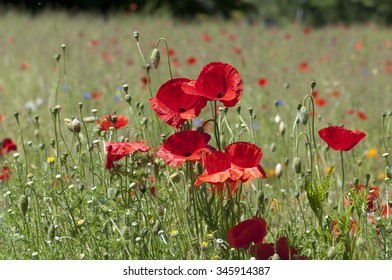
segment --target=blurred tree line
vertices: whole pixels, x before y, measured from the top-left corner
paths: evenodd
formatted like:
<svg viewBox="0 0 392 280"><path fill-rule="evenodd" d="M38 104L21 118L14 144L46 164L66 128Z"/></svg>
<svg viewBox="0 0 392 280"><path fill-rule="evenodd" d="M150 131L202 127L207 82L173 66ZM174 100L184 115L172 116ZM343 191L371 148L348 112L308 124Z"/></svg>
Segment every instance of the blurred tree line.
<svg viewBox="0 0 392 280"><path fill-rule="evenodd" d="M62 9L98 11L105 14L116 11L123 11L137 13L152 14L158 12L167 13L176 18L189 18L191 19L200 15L215 16L220 16L226 19L240 16L245 17L251 20L263 20L269 24L280 24L286 22L300 21L306 24L317 26L333 23L340 23L347 24L370 21L388 25L392 25L392 0L54 0L0 0L0 7L9 7L9 6L26 9L35 13L45 9Z"/></svg>

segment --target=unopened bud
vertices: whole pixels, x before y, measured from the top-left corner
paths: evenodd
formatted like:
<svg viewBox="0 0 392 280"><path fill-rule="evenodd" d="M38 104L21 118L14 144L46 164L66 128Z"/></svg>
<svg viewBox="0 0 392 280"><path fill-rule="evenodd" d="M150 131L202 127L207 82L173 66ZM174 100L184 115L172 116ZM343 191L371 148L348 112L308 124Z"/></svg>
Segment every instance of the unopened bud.
<svg viewBox="0 0 392 280"><path fill-rule="evenodd" d="M328 249L327 254L327 258L330 260L334 259L336 257L337 253L337 251L335 247L333 246L332 246Z"/></svg>
<svg viewBox="0 0 392 280"><path fill-rule="evenodd" d="M48 238L49 240L53 240L55 238L56 230L55 226L56 225L52 224L49 226L48 233Z"/></svg>
<svg viewBox="0 0 392 280"><path fill-rule="evenodd" d="M279 163L278 163L275 168L275 175L279 178L280 178L283 172L283 168L281 164Z"/></svg>
<svg viewBox="0 0 392 280"><path fill-rule="evenodd" d="M140 36L139 31L134 31L133 35L136 40L140 39L139 38L139 34Z"/></svg>
<svg viewBox="0 0 392 280"><path fill-rule="evenodd" d="M28 208L28 197L24 194L20 196L19 201L19 207L24 217L26 215Z"/></svg>
<svg viewBox="0 0 392 280"><path fill-rule="evenodd" d="M293 167L296 173L299 174L301 173L302 169L302 163L300 158L299 157L295 157L293 161Z"/></svg>
<svg viewBox="0 0 392 280"><path fill-rule="evenodd" d="M279 132L283 137L284 135L286 130L286 126L284 122L282 120L279 124Z"/></svg>
<svg viewBox="0 0 392 280"><path fill-rule="evenodd" d="M159 65L160 59L160 53L158 48L154 48L151 54L151 61L154 68L157 69Z"/></svg>
<svg viewBox="0 0 392 280"><path fill-rule="evenodd" d="M306 107L304 106L300 109L299 114L299 118L300 122L304 125L306 125L309 119L309 109Z"/></svg>
<svg viewBox="0 0 392 280"><path fill-rule="evenodd" d="M316 85L316 81L315 80L311 80L310 85L312 89L314 89Z"/></svg>

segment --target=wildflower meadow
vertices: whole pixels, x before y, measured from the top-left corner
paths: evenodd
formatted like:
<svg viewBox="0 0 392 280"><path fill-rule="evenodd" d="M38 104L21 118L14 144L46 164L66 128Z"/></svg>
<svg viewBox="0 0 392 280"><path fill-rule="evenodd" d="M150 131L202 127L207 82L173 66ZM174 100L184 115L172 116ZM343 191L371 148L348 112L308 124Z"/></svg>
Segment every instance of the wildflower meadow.
<svg viewBox="0 0 392 280"><path fill-rule="evenodd" d="M0 260L330 260L389 260L392 256L391 218L390 207L391 188L392 48L391 29L370 23L350 26L338 25L316 28L297 23L280 26L266 26L260 21L230 20L200 18L191 22L176 20L163 16L147 17L120 13L106 18L91 15L48 12L35 16L8 10L0 19Z"/></svg>

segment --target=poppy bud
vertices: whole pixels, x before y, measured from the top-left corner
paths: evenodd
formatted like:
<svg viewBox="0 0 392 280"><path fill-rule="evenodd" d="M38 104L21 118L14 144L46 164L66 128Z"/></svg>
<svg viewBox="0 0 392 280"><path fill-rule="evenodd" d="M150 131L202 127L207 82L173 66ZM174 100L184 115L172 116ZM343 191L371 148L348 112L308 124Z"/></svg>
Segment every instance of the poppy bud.
<svg viewBox="0 0 392 280"><path fill-rule="evenodd" d="M309 119L309 109L306 107L302 107L299 112L299 118L300 122L304 125L306 125Z"/></svg>
<svg viewBox="0 0 392 280"><path fill-rule="evenodd" d="M328 249L327 254L327 258L330 260L334 259L336 257L337 253L337 251L335 247L333 246L332 246Z"/></svg>
<svg viewBox="0 0 392 280"><path fill-rule="evenodd" d="M132 96L130 94L126 94L125 97L125 101L129 104L130 104L132 100Z"/></svg>
<svg viewBox="0 0 392 280"><path fill-rule="evenodd" d="M155 222L154 226L153 227L153 231L156 235L161 229L161 224L159 220L157 219Z"/></svg>
<svg viewBox="0 0 392 280"><path fill-rule="evenodd" d="M59 61L61 57L61 55L59 54L55 54L55 56L54 57L57 62L59 62Z"/></svg>
<svg viewBox="0 0 392 280"><path fill-rule="evenodd" d="M140 39L139 38L139 34L140 36L139 31L134 31L133 35L136 40Z"/></svg>
<svg viewBox="0 0 392 280"><path fill-rule="evenodd" d="M385 169L386 176L391 179L392 179L392 169L390 165L388 165Z"/></svg>
<svg viewBox="0 0 392 280"><path fill-rule="evenodd" d="M28 197L25 195L21 195L19 199L19 207L24 217L26 215L28 208Z"/></svg>
<svg viewBox="0 0 392 280"><path fill-rule="evenodd" d="M48 238L49 240L53 240L55 238L56 230L55 226L56 225L52 224L49 226L48 233Z"/></svg>
<svg viewBox="0 0 392 280"><path fill-rule="evenodd" d="M275 152L277 147L276 148L276 143L272 143L270 146L270 150L271 152Z"/></svg>
<svg viewBox="0 0 392 280"><path fill-rule="evenodd" d="M315 80L311 80L311 81L310 85L312 89L314 89L316 85L316 81Z"/></svg>
<svg viewBox="0 0 392 280"><path fill-rule="evenodd" d="M158 48L154 48L151 54L151 61L153 65L154 68L157 69L159 65L160 59L160 53Z"/></svg>
<svg viewBox="0 0 392 280"><path fill-rule="evenodd" d="M284 122L282 120L279 124L279 132L283 137L284 135L286 130L286 126Z"/></svg>
<svg viewBox="0 0 392 280"><path fill-rule="evenodd" d="M362 251L366 249L366 240L364 238L360 237L357 240L356 244L359 250Z"/></svg>
<svg viewBox="0 0 392 280"><path fill-rule="evenodd" d="M128 90L129 88L128 84L123 84L123 86L122 87L125 93L128 94Z"/></svg>
<svg viewBox="0 0 392 280"><path fill-rule="evenodd" d="M300 158L296 157L295 157L293 161L293 165L294 169L297 174L300 174L302 169L302 163Z"/></svg>
<svg viewBox="0 0 392 280"><path fill-rule="evenodd" d="M271 260L281 260L280 256L279 255L275 253L271 258Z"/></svg>
<svg viewBox="0 0 392 280"><path fill-rule="evenodd" d="M281 164L279 163L278 163L275 168L275 175L279 178L281 177L283 170L283 168Z"/></svg>

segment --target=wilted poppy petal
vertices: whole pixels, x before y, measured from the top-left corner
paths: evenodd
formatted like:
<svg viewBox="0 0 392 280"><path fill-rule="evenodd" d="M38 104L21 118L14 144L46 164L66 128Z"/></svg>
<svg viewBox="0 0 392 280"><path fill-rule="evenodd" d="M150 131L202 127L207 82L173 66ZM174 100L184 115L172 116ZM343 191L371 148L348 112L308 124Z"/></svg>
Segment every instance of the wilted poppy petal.
<svg viewBox="0 0 392 280"><path fill-rule="evenodd" d="M258 217L254 217L254 218L241 222L235 226L229 229L227 233L227 238L230 245L234 248L241 248L248 249L252 243L262 243L267 233L267 225L264 219Z"/></svg>
<svg viewBox="0 0 392 280"><path fill-rule="evenodd" d="M326 142L329 147L335 150L347 151L351 149L363 139L367 135L363 132L359 131L352 131L339 126L331 126L322 129L318 131L319 136Z"/></svg>
<svg viewBox="0 0 392 280"><path fill-rule="evenodd" d="M114 161L117 161L128 155L129 155L137 151L146 152L150 150L150 147L148 146L148 142L138 141L134 142L108 142L105 144L105 148L107 152L106 166L106 170L112 167Z"/></svg>

